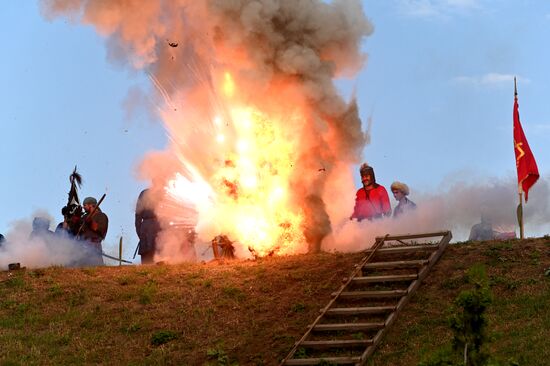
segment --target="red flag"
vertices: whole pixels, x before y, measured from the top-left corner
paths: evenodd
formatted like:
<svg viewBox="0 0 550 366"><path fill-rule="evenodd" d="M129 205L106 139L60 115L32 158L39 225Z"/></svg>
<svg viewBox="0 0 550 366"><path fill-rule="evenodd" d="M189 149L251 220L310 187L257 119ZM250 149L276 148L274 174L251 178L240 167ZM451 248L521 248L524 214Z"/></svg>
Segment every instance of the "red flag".
<svg viewBox="0 0 550 366"><path fill-rule="evenodd" d="M530 148L522 128L519 117L518 102L516 93L514 101L513 120L513 126L514 146L518 179L518 190L525 193L525 200L527 203L529 189L535 184L539 177L539 174L536 162L533 154Z"/></svg>

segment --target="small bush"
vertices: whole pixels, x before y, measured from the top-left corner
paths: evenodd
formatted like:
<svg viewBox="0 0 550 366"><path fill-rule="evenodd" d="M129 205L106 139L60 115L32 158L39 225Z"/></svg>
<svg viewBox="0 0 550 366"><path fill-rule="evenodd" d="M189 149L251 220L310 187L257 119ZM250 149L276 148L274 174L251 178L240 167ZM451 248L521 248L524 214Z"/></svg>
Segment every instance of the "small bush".
<svg viewBox="0 0 550 366"><path fill-rule="evenodd" d="M293 311L291 312L299 313L304 312L306 308L306 306L305 305L301 303L296 303L298 304L294 304L291 309Z"/></svg>
<svg viewBox="0 0 550 366"><path fill-rule="evenodd" d="M97 267L85 267L87 268L82 268L81 271L85 274L89 276L93 277L97 276Z"/></svg>
<svg viewBox="0 0 550 366"><path fill-rule="evenodd" d="M207 355L209 359L212 359L217 361L217 365L223 366L231 364L229 362L229 357L228 357L223 349L219 347L215 348L211 348L207 349Z"/></svg>
<svg viewBox="0 0 550 366"><path fill-rule="evenodd" d="M142 326L136 323L135 323L130 324L130 325L123 329L124 332L129 334L130 333L134 333L138 331L142 328Z"/></svg>
<svg viewBox="0 0 550 366"><path fill-rule="evenodd" d="M25 286L25 282L22 276L13 276L4 282L7 287L12 288L22 288Z"/></svg>
<svg viewBox="0 0 550 366"><path fill-rule="evenodd" d="M63 293L63 291L60 285L59 284L55 284L48 288L49 297L51 298L55 298L60 297Z"/></svg>
<svg viewBox="0 0 550 366"><path fill-rule="evenodd" d="M461 292L455 300L453 306L450 310L451 315L448 320L450 326L453 332L452 349L448 346L439 350L426 361L421 362L418 366L451 366L455 365L476 366L484 366L495 365L486 350L485 344L488 340L487 331L487 319L485 313L492 300L485 268L481 265L473 265L467 273L467 281L472 288Z"/></svg>
<svg viewBox="0 0 550 366"><path fill-rule="evenodd" d="M301 358L307 358L308 356L307 350L305 348L301 347L297 349L294 355L294 358L300 359Z"/></svg>
<svg viewBox="0 0 550 366"><path fill-rule="evenodd" d="M30 277L37 278L39 278L45 275L45 270L43 269L36 269L28 272Z"/></svg>
<svg viewBox="0 0 550 366"><path fill-rule="evenodd" d="M122 276L117 279L118 283L122 286L125 286L130 284L134 282L136 282L129 276L123 275L125 276Z"/></svg>
<svg viewBox="0 0 550 366"><path fill-rule="evenodd" d="M152 334L150 343L154 346L159 346L167 343L175 339L177 339L177 335L175 332L168 330L162 330Z"/></svg>
<svg viewBox="0 0 550 366"><path fill-rule="evenodd" d="M224 287L222 290L224 295L228 298L234 299L235 300L240 301L244 300L246 296L245 295L240 289L233 287Z"/></svg>
<svg viewBox="0 0 550 366"><path fill-rule="evenodd" d="M68 304L73 307L83 305L87 302L87 296L86 292L83 288L79 288L73 293L71 293L68 299Z"/></svg>
<svg viewBox="0 0 550 366"><path fill-rule="evenodd" d="M156 286L154 282L150 281L145 285L141 291L139 299L139 302L144 305L150 304L152 301L153 297L157 291Z"/></svg>

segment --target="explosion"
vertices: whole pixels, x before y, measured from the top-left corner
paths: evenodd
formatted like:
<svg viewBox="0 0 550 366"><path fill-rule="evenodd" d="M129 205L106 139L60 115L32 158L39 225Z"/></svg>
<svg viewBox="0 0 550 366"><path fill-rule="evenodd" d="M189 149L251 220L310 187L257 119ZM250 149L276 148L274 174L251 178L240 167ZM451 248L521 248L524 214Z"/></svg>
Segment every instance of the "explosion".
<svg viewBox="0 0 550 366"><path fill-rule="evenodd" d="M280 254L288 254L297 252L304 241L302 230L304 223L303 214L298 206L292 204L290 183L293 171L293 158L298 150L296 143L281 126L287 123L298 123L303 116L297 113L272 117L251 106L240 105L232 102L238 89L230 74L226 72L221 87L228 110L227 121L220 116L213 117L211 128L211 140L205 143L210 146L215 145L219 154L213 162L216 166L211 170L212 174L207 179L201 174L192 173L187 176L177 173L175 178L169 182L167 189L171 197L197 209L200 219L198 232L225 233L257 255L262 256L276 252ZM181 164L191 172L197 172L196 164L182 156Z"/></svg>
<svg viewBox="0 0 550 366"><path fill-rule="evenodd" d="M348 215L336 209L343 199L333 196L339 187L344 190L353 185L349 167L359 162L367 137L362 128L355 101L346 102L339 96L334 83L334 78L354 75L364 63L366 57L360 50L361 40L372 32L372 26L365 16L359 1L343 0L328 2L317 0L162 1L148 2L115 0L107 2L50 0L43 3L46 16L70 15L96 27L99 32L108 37L110 56L147 72L159 96L158 111L170 138L170 143L165 152L147 154L141 169L150 179L162 175L168 199L159 206L167 227L182 224L194 227L202 241L210 241L214 236L224 234L236 242L238 255L288 254L319 250L322 240L331 230L331 222ZM348 195L348 212L353 198L353 188Z"/></svg>

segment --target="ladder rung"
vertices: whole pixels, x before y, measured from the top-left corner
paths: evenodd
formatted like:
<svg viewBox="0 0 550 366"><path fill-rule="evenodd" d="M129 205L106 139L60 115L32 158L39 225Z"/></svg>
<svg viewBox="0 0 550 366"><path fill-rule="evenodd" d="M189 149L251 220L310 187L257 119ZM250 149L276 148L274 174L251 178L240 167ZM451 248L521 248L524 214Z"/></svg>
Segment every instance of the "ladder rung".
<svg viewBox="0 0 550 366"><path fill-rule="evenodd" d="M384 327L385 323L383 322L379 322L377 323L352 323L330 324L318 324L313 327L313 330L318 331L330 331L349 330L358 331L363 330L380 329Z"/></svg>
<svg viewBox="0 0 550 366"><path fill-rule="evenodd" d="M426 238L440 236L445 236L451 234L451 232L449 231L443 231L441 232L426 233L418 234L410 234L400 235L381 237L376 237L376 240L383 239L386 241L397 240L405 240L409 239Z"/></svg>
<svg viewBox="0 0 550 366"><path fill-rule="evenodd" d="M427 260L412 260L408 261L400 261L382 262L378 262L366 263L363 267L364 269L368 269L391 268L397 268L418 267L422 267L430 262Z"/></svg>
<svg viewBox="0 0 550 366"><path fill-rule="evenodd" d="M379 306L377 307L360 307L338 308L332 308L326 311L326 315L348 315L369 314L377 314L390 312L395 311L396 307L394 306Z"/></svg>
<svg viewBox="0 0 550 366"><path fill-rule="evenodd" d="M407 290L386 290L384 291L353 291L341 292L339 296L341 298L398 298L403 296L407 294ZM334 297L337 293L333 293Z"/></svg>
<svg viewBox="0 0 550 366"><path fill-rule="evenodd" d="M433 251L438 249L440 247L437 245L411 245L409 246L405 246L387 247L378 249L375 253L382 254L400 254L405 253L416 252ZM371 250L367 250L366 252L371 252Z"/></svg>
<svg viewBox="0 0 550 366"><path fill-rule="evenodd" d="M356 277L352 279L352 282L358 284L368 283L391 282L409 281L417 279L419 277L415 274L409 274L405 275L394 275L376 276L372 276Z"/></svg>
<svg viewBox="0 0 550 366"><path fill-rule="evenodd" d="M366 339L364 340L334 340L312 341L303 341L299 346L303 347L314 348L324 348L347 347L352 347L367 346L373 343L372 339Z"/></svg>
<svg viewBox="0 0 550 366"><path fill-rule="evenodd" d="M316 365L324 361L324 362L336 364L355 364L361 361L361 357L326 357L324 358L314 358L294 359L286 360L284 364L287 365Z"/></svg>

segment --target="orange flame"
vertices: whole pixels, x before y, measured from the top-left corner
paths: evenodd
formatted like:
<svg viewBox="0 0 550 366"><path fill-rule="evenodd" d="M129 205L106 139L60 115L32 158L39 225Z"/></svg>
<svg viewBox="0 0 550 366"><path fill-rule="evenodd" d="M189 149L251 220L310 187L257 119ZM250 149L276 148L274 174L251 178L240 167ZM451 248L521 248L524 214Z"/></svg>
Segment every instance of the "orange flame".
<svg viewBox="0 0 550 366"><path fill-rule="evenodd" d="M231 97L234 95L235 91L235 85L232 77L230 73L226 72L224 75L224 80L223 89L224 93L227 97Z"/></svg>
<svg viewBox="0 0 550 366"><path fill-rule="evenodd" d="M225 153L214 174L207 179L196 172L191 162L185 160L185 165L191 173L191 179L179 174L170 182L167 189L171 195L186 203L194 204L199 214L199 222L197 228L200 236L202 230L211 235L225 234L241 248L247 248L256 255L263 256L275 253L280 254L291 254L304 251L304 240L302 229L304 218L300 208L293 207L289 193L289 182L292 171L292 157L297 149L282 129L283 121L269 116L252 106L242 106L232 98L226 118L216 117L213 121L213 140ZM228 104L229 98L235 96L236 86L230 74L225 72L221 88ZM223 134L228 125L232 133ZM285 121L287 124L292 117L286 116Z"/></svg>

